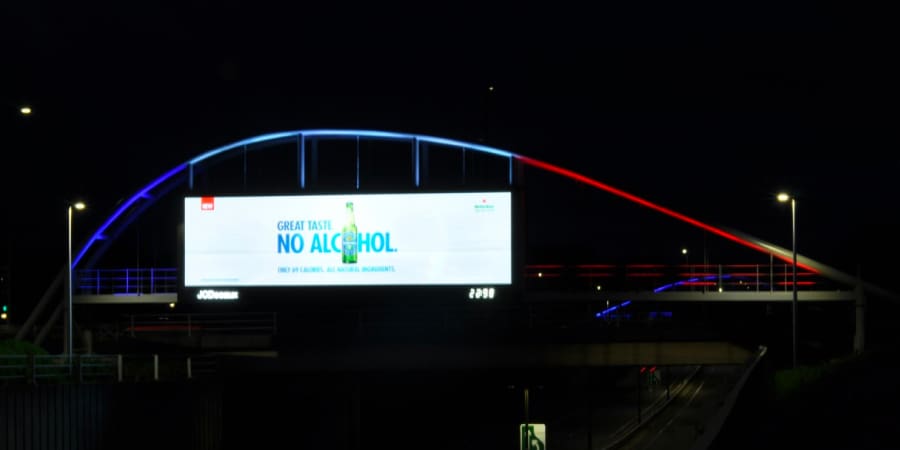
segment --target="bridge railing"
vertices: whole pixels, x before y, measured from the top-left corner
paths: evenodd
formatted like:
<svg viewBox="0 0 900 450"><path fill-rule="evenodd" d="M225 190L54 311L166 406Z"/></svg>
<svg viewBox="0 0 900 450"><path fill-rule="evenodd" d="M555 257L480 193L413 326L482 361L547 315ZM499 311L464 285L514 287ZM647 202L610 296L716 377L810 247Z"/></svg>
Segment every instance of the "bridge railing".
<svg viewBox="0 0 900 450"><path fill-rule="evenodd" d="M178 291L178 272L176 268L122 268L120 269L101 269L79 270L74 273L73 290L75 295L101 295L116 294L123 295L174 293Z"/></svg>
<svg viewBox="0 0 900 450"><path fill-rule="evenodd" d="M790 291L793 287L793 270L791 264L679 264L675 265L655 264L530 264L525 267L525 286L530 289L567 290L583 290L596 289L628 291L679 291L690 290L713 291ZM797 273L797 290L834 289L834 283L814 272L800 269Z"/></svg>
<svg viewBox="0 0 900 450"><path fill-rule="evenodd" d="M606 289L641 291L656 290L720 290L725 291L745 290L762 291L791 290L793 270L789 263L759 264L698 264L669 265L663 264L529 264L524 267L525 287L535 289L561 289L565 290ZM135 294L176 293L179 287L178 272L177 268L124 268L120 269L96 269L75 271L74 295ZM834 283L812 271L800 269L797 273L797 289L834 289Z"/></svg>

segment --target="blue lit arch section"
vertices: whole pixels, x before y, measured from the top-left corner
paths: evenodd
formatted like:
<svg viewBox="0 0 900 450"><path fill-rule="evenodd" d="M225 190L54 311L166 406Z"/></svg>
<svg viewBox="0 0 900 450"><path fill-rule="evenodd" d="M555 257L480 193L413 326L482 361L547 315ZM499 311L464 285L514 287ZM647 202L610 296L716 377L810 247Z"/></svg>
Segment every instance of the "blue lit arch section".
<svg viewBox="0 0 900 450"><path fill-rule="evenodd" d="M514 161L580 182L651 209L752 249L767 254L772 254L784 262L792 263L792 256L763 241L739 235L707 224L581 174L546 162L505 150L479 144L426 135L367 130L341 129L318 129L270 133L244 139L206 152L164 173L120 205L89 238L76 254L72 263L73 270L80 263L90 249L99 242L105 243L88 263L93 264L113 239L129 224L168 190L185 180L192 188L194 167L216 156L255 145L295 139L304 153L307 138L336 138L381 139L407 141L412 143L414 163L414 183L416 187L420 186L420 143L432 144L479 152L509 159L509 182L512 186ZM300 158L300 187L305 188L305 158ZM798 267L818 273L818 269L804 263L798 263Z"/></svg>
<svg viewBox="0 0 900 450"><path fill-rule="evenodd" d="M508 180L512 185L513 177L513 162L520 156L511 152L484 145L439 137L425 135L369 130L335 129L317 129L269 133L237 141L205 152L167 171L122 203L87 240L74 255L72 265L73 271L83 260L91 267L119 234L145 210L166 192L183 182L193 187L195 166L232 151L241 150L254 145L283 142L295 140L303 153L308 138L347 138L393 140L410 142L414 150L413 155L415 162L414 184L418 187L421 182L420 165L421 144L432 144L484 153L504 158L509 161ZM301 157L300 179L300 188L305 188L305 158ZM84 259L91 249L95 249L91 258Z"/></svg>

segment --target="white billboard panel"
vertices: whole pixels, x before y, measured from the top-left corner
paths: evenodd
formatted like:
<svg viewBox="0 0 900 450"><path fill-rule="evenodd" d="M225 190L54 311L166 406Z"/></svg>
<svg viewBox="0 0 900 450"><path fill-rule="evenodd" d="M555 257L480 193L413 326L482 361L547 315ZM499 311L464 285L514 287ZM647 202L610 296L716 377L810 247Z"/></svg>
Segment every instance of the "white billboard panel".
<svg viewBox="0 0 900 450"><path fill-rule="evenodd" d="M512 284L511 194L507 192L478 192L472 193L385 194L232 197L186 197L184 207L184 287L221 286L318 286Z"/></svg>

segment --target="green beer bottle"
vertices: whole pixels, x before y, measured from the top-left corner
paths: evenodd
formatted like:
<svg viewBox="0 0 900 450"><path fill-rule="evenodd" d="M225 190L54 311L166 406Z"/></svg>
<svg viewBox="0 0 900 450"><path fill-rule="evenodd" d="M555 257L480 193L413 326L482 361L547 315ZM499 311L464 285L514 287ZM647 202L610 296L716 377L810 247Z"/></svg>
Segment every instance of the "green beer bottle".
<svg viewBox="0 0 900 450"><path fill-rule="evenodd" d="M346 202L346 221L342 231L342 263L349 263L353 264L357 262L358 243L357 242L357 228L355 224L354 210L352 202Z"/></svg>

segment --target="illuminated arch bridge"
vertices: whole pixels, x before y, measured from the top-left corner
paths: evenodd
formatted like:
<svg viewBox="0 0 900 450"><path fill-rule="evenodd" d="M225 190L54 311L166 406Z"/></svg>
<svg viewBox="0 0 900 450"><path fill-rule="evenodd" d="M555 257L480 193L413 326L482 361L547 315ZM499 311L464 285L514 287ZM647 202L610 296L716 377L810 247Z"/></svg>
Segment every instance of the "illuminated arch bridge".
<svg viewBox="0 0 900 450"><path fill-rule="evenodd" d="M771 291L775 284L783 291L788 280L782 278L792 261L791 251L738 232L710 225L569 169L509 151L484 145L432 136L368 130L317 129L272 133L248 138L205 152L165 172L124 201L73 253L72 269L76 275L74 287L77 303L104 297L118 302L165 303L177 300L178 269L130 269L110 271L99 264L116 260L117 251L127 253L121 260L132 261L127 248L122 250L113 245L138 218L168 213L164 226L152 228L157 240L152 247L172 249L179 239L177 227L171 225L171 211L180 211L180 205L167 208L161 213L151 207L164 198L211 195L314 194L358 193L362 190L392 193L480 191L516 191L525 167L562 177L612 195L747 249L767 255L773 261L767 268L738 266L723 274L721 266L687 264L675 270L667 282L654 279L658 286L674 291L679 287L722 288L724 280L734 276L758 289L762 286ZM552 279L574 270L576 276L592 280L625 275L639 278L660 275L661 267L638 265L620 268L601 264L585 264L571 267L535 264L526 266L520 252L514 265L513 284L523 284L530 279ZM855 277L798 254L798 268L804 277L817 277L850 286L858 284ZM42 312L64 285L67 271L64 267L44 295L20 332L31 329ZM161 255L150 267L170 266L179 256ZM670 292L689 300L696 291ZM779 275L774 275L774 259L780 260ZM58 318L63 305L61 301L51 317ZM653 294L655 289L644 289L647 295ZM880 290L874 286L865 285L867 289Z"/></svg>

